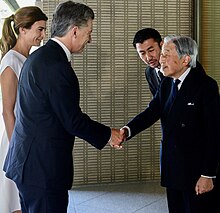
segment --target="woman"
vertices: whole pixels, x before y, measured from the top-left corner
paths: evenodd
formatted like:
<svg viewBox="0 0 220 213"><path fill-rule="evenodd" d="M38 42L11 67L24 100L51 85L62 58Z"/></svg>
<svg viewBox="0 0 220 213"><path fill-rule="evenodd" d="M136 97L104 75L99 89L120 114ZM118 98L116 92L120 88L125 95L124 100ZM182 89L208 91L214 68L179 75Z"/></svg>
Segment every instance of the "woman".
<svg viewBox="0 0 220 213"><path fill-rule="evenodd" d="M32 46L39 46L45 35L47 17L41 10L41 9L35 6L30 6L18 9L15 14L5 19L2 32L2 37L0 41L0 48L2 56L0 68L0 79L2 95L3 113L5 128L0 146L0 213L21 213L20 207L18 191L14 182L6 178L3 171L3 166L5 158L14 126L15 120L15 109L16 95L19 75L23 64L28 56Z"/></svg>

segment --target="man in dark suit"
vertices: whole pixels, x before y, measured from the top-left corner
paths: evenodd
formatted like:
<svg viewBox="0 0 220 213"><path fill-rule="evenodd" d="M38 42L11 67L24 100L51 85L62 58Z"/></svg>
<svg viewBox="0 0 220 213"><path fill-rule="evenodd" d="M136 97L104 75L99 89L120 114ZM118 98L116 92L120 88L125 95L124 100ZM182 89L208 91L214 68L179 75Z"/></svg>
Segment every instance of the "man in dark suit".
<svg viewBox="0 0 220 213"><path fill-rule="evenodd" d="M72 153L75 136L85 140L98 149L101 149L109 142L111 146L118 148L122 138L118 130L108 127L93 120L87 115L81 111L79 104L80 97L79 84L77 77L70 63L72 53L81 53L87 43L91 43L91 36L93 25L94 13L91 8L83 4L67 1L58 6L53 16L51 27L51 38L45 45L34 52L27 60L21 72L18 88L16 122L4 168L7 177L15 181L20 194L22 213L66 213L68 202L68 190L72 187L73 173L73 164Z"/></svg>
<svg viewBox="0 0 220 213"><path fill-rule="evenodd" d="M167 193L168 207L170 213L208 213L212 208L210 200L211 193L210 192L213 188L213 178L215 178L219 155L219 134L220 104L219 89L216 81L210 77L202 70L196 66L196 59L198 51L196 42L190 38L185 36L169 36L164 39L160 60L164 75L170 77L163 80L156 94L146 109L134 118L123 128L125 138L129 139L153 124L161 118L162 130L161 171L161 185L167 188Z"/></svg>
<svg viewBox="0 0 220 213"><path fill-rule="evenodd" d="M163 79L164 77L161 71L160 70L160 62L159 62L161 50L162 43L162 39L160 33L156 30L152 28L145 28L136 32L136 33L133 40L133 45L142 61L146 64L147 64L147 66L145 70L145 74L147 82L148 82L149 88L153 96L155 95L160 83Z"/></svg>

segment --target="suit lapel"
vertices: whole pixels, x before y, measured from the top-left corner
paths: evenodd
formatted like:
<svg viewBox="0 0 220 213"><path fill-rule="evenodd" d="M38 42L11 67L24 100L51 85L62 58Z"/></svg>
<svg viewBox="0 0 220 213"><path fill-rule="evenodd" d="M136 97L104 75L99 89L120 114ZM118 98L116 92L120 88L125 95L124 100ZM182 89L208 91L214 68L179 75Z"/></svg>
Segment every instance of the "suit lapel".
<svg viewBox="0 0 220 213"><path fill-rule="evenodd" d="M156 70L150 67L149 68L149 73L148 77L151 84L154 90L157 91L158 86L160 83L160 82L156 73Z"/></svg>

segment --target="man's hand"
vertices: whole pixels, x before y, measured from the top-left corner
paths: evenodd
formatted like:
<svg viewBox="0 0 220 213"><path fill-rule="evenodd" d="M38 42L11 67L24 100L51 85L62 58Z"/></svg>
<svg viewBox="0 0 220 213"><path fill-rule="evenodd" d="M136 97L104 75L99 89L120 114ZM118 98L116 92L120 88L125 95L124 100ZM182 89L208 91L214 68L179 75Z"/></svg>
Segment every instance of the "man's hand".
<svg viewBox="0 0 220 213"><path fill-rule="evenodd" d="M211 191L214 187L212 178L200 177L196 184L195 190L197 195L205 193Z"/></svg>
<svg viewBox="0 0 220 213"><path fill-rule="evenodd" d="M126 140L128 136L128 129L125 127L124 127L120 129L120 133L123 137L123 141L127 141Z"/></svg>
<svg viewBox="0 0 220 213"><path fill-rule="evenodd" d="M126 140L125 133L124 135L124 130L121 130L113 128L111 130L111 138L109 142L111 147L118 149L121 149L122 147L122 142Z"/></svg>

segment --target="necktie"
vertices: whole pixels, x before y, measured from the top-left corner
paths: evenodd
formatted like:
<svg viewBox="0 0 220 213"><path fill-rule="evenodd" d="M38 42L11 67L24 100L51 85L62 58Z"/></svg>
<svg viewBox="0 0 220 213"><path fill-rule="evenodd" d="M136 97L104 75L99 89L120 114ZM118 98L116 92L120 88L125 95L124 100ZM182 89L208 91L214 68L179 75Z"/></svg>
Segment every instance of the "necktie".
<svg viewBox="0 0 220 213"><path fill-rule="evenodd" d="M158 74L159 81L162 81L164 77L163 73L162 73L159 69Z"/></svg>
<svg viewBox="0 0 220 213"><path fill-rule="evenodd" d="M172 98L172 102L173 102L177 94L178 90L178 85L181 81L178 79L176 79L176 80L172 82L172 92L171 90L172 96L171 95Z"/></svg>

